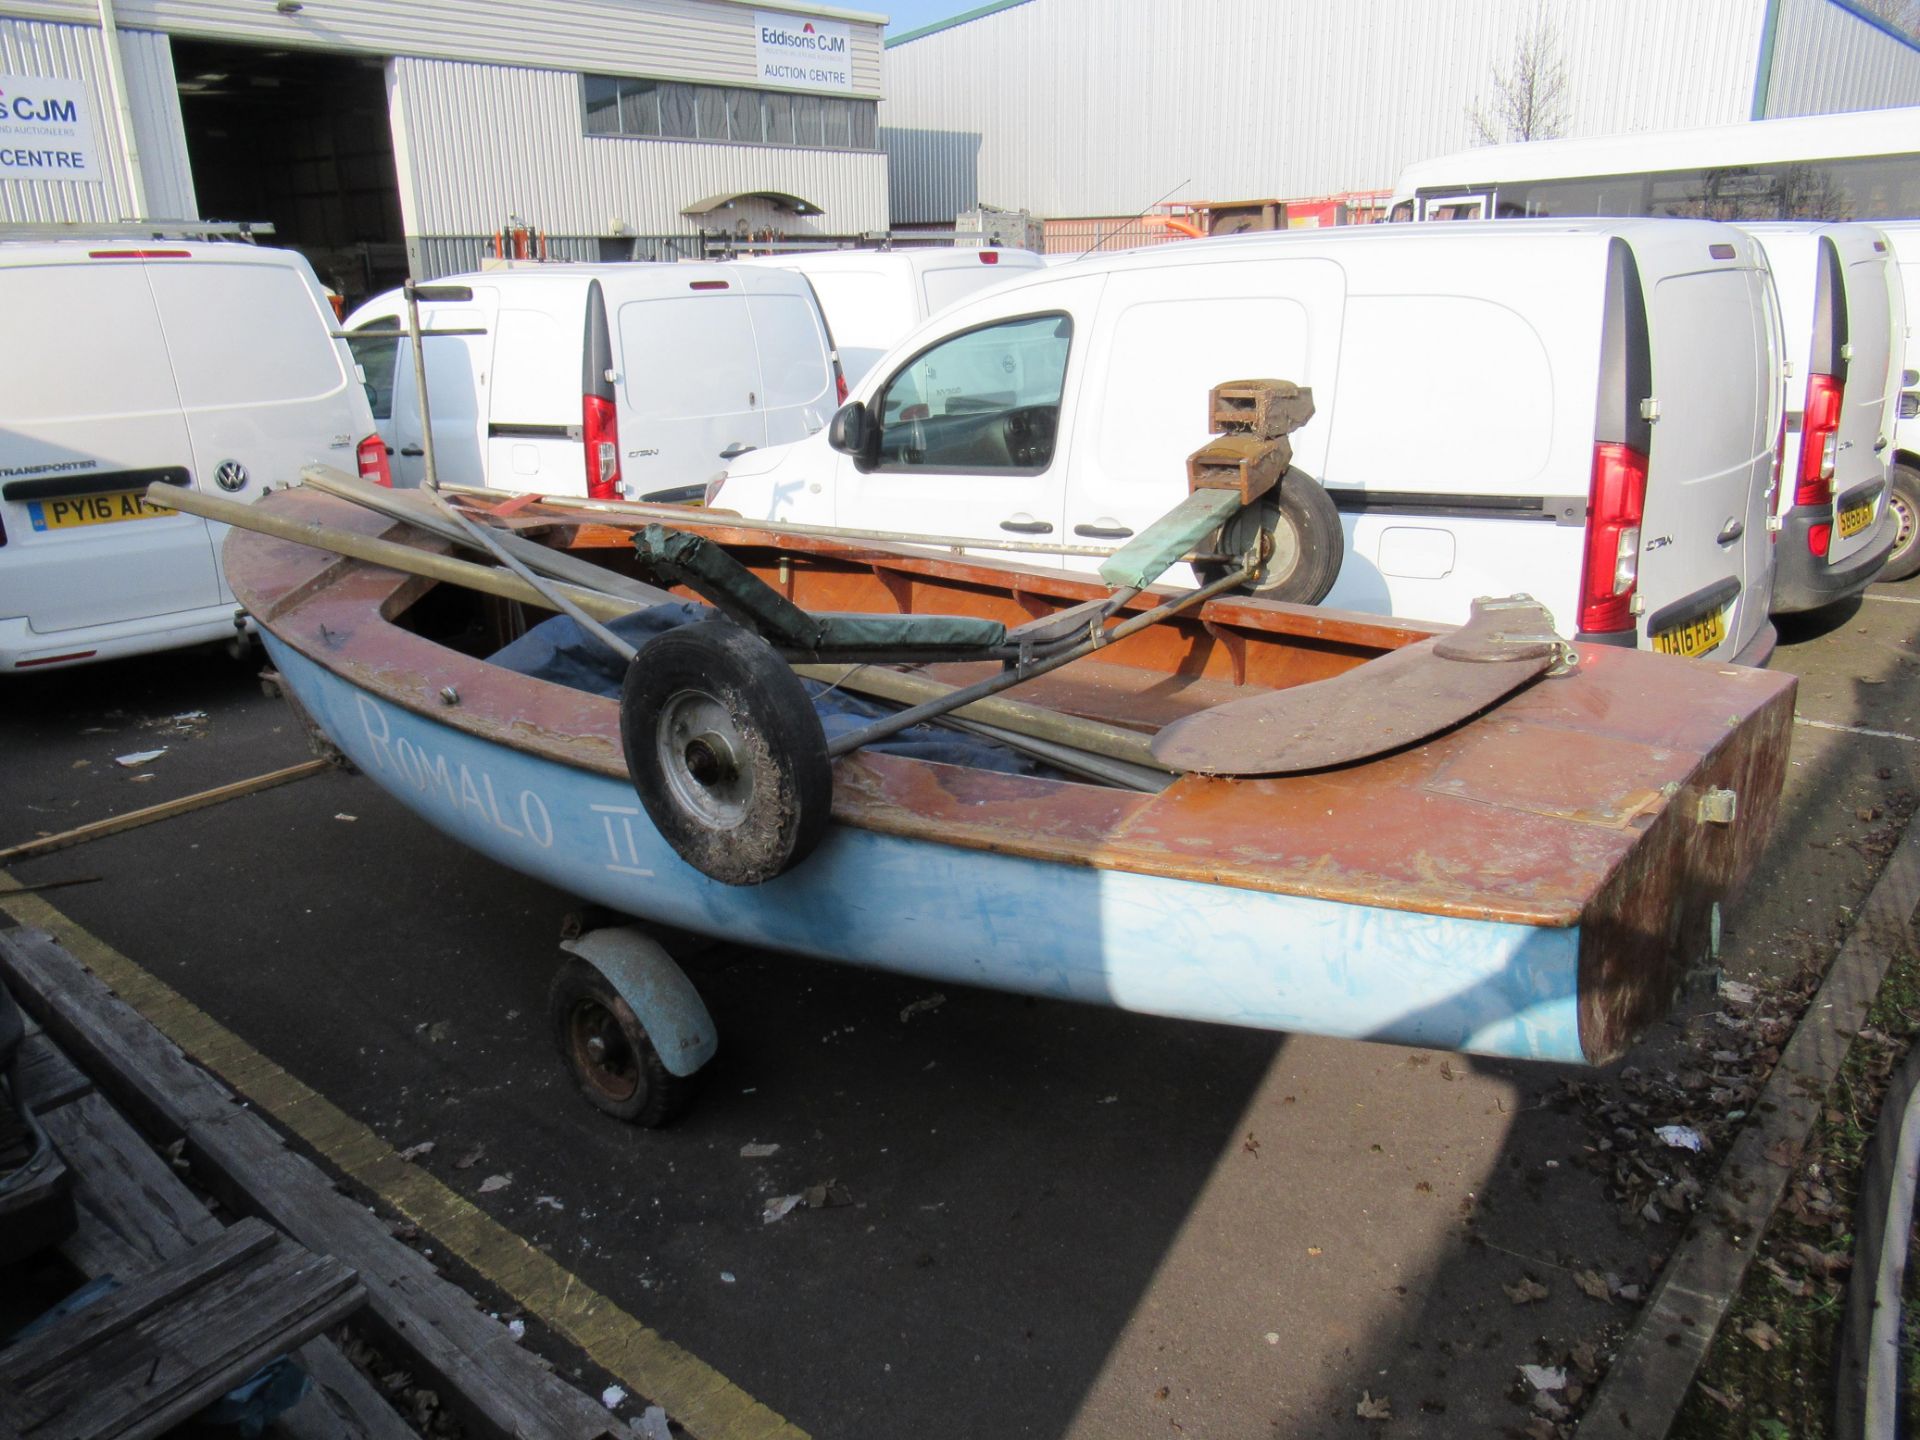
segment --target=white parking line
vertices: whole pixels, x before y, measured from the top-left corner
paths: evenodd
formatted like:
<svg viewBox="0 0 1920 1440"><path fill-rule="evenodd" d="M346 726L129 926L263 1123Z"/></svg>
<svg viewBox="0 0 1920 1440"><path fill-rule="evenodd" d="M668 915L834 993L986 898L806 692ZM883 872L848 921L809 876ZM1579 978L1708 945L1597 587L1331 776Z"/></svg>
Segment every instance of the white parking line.
<svg viewBox="0 0 1920 1440"><path fill-rule="evenodd" d="M1794 724L1825 730L1846 733L1866 737L1892 739L1909 743L1920 744L1920 737L1902 733L1829 722L1796 715L1794 719Z"/></svg>
<svg viewBox="0 0 1920 1440"><path fill-rule="evenodd" d="M1869 592L1863 597L1869 600L1887 603L1899 603L1913 605L1920 605L1920 597L1896 596Z"/></svg>

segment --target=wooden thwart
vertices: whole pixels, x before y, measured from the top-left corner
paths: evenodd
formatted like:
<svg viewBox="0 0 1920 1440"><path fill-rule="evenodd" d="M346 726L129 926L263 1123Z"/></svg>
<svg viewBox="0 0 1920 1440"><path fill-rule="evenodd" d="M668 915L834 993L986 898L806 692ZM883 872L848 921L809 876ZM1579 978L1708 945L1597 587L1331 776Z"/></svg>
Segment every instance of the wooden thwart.
<svg viewBox="0 0 1920 1440"><path fill-rule="evenodd" d="M277 1356L347 1316L362 1305L366 1296L353 1271L336 1259L317 1257L257 1220L244 1220L148 1274L0 1352L0 1412L22 1440L135 1440L160 1434L199 1410Z"/></svg>

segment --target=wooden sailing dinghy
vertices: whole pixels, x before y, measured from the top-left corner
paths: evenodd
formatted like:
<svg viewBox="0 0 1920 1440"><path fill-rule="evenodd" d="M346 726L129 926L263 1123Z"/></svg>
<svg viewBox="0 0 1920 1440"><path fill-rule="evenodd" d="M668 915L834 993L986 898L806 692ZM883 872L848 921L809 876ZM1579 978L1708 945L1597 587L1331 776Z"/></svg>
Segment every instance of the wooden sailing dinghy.
<svg viewBox="0 0 1920 1440"><path fill-rule="evenodd" d="M1535 677L1472 718L1359 761L1318 764L1311 746L1377 724L1391 732L1411 703L1391 682L1396 655L1448 642L1444 628L1217 594L958 714L1086 763L1018 772L856 747L831 759L830 814L805 857L759 884L730 884L687 862L639 802L623 744L621 700L518 673L488 658L542 614L512 574L479 565L441 579L378 562L449 555L450 540L305 486L245 508L305 539L322 527L368 544L371 560L236 528L224 547L227 575L300 707L361 770L431 824L497 861L625 915L761 946L915 975L1208 1021L1558 1061L1607 1062L1668 1008L1687 967L1706 958L1716 909L1749 873L1774 821L1786 760L1793 677L1608 647L1571 647L1571 673ZM699 538L805 615L965 617L1016 637L1069 630L1115 592L1092 577L811 534L695 511L676 514L672 533ZM578 593L605 619L691 571L642 561L652 511L465 494L461 506L570 579L604 577ZM713 1051L712 1026L678 969L653 957L619 987L652 1043L651 1073L687 1076ZM910 701L1006 671L1002 655L814 671ZM1256 775L1263 761L1204 763L1260 728L1265 714L1309 744L1307 769ZM1111 612L1116 623L1167 600L1149 589Z"/></svg>

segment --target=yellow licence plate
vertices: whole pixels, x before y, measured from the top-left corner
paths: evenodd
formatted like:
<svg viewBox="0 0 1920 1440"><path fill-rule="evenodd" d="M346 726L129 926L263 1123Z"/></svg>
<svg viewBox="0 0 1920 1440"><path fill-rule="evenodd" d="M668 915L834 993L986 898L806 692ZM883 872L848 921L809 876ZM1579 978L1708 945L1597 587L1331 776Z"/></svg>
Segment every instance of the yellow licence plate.
<svg viewBox="0 0 1920 1440"><path fill-rule="evenodd" d="M30 502L28 506L32 529L41 532L75 527L165 516L176 512L148 503L139 492L128 491Z"/></svg>
<svg viewBox="0 0 1920 1440"><path fill-rule="evenodd" d="M1726 609L1722 608L1696 620L1655 633L1650 638L1652 647L1656 652L1690 658L1707 653L1726 639Z"/></svg>
<svg viewBox="0 0 1920 1440"><path fill-rule="evenodd" d="M1837 518L1839 533L1842 538L1848 538L1868 528L1874 518L1874 505L1870 502L1865 505L1841 511Z"/></svg>

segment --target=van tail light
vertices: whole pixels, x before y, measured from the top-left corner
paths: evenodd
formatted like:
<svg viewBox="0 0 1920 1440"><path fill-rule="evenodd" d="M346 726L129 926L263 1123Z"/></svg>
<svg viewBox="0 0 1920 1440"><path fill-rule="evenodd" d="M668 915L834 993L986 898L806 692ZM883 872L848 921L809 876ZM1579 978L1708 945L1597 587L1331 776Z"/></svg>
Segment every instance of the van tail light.
<svg viewBox="0 0 1920 1440"><path fill-rule="evenodd" d="M711 508L715 503L727 479L725 472L720 472L709 479L705 484L702 502L703 507Z"/></svg>
<svg viewBox="0 0 1920 1440"><path fill-rule="evenodd" d="M583 434L585 453L587 498L599 500L615 500L619 498L620 470L616 408L614 399L590 394L583 397Z"/></svg>
<svg viewBox="0 0 1920 1440"><path fill-rule="evenodd" d="M376 432L364 438L357 446L357 461L359 476L384 487L391 488L392 480L387 446Z"/></svg>
<svg viewBox="0 0 1920 1440"><path fill-rule="evenodd" d="M1580 630L1587 633L1619 632L1633 629L1632 604L1638 581L1637 566L1648 469L1647 456L1622 443L1600 443L1595 446L1590 489L1579 623Z"/></svg>
<svg viewBox="0 0 1920 1440"><path fill-rule="evenodd" d="M1833 497L1834 462L1843 398L1843 382L1834 376L1816 373L1809 375L1801 441L1800 463L1795 491L1795 505L1821 505L1830 503Z"/></svg>
<svg viewBox="0 0 1920 1440"><path fill-rule="evenodd" d="M982 250L979 255L980 263L988 265L997 265L1000 257L997 250Z"/></svg>
<svg viewBox="0 0 1920 1440"><path fill-rule="evenodd" d="M850 389L836 359L834 372L836 391L838 403L843 405L848 401Z"/></svg>

